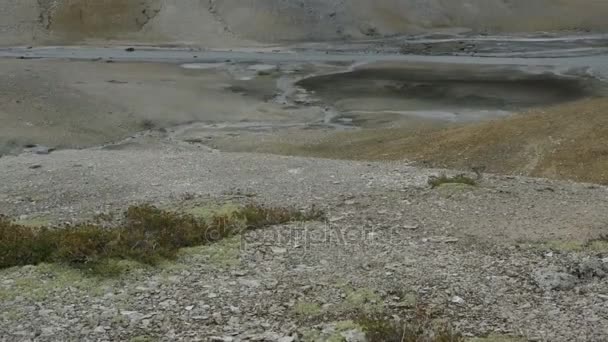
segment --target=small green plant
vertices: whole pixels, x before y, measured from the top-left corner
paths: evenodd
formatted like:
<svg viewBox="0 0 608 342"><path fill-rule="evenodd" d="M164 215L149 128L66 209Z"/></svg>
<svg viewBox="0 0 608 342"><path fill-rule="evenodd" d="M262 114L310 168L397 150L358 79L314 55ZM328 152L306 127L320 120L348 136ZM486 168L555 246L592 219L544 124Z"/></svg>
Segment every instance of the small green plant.
<svg viewBox="0 0 608 342"><path fill-rule="evenodd" d="M608 249L608 234L603 234L596 238L590 240L586 242L585 247L586 247L592 250L604 250Z"/></svg>
<svg viewBox="0 0 608 342"><path fill-rule="evenodd" d="M464 338L460 334L455 332L446 324L438 324L430 319L429 315L423 310L418 309L414 318L409 321L397 321L389 319L380 314L360 316L356 321L357 325L361 327L366 337L368 342L464 342Z"/></svg>
<svg viewBox="0 0 608 342"><path fill-rule="evenodd" d="M581 252L585 251L592 252L604 252L608 251L608 235L599 235L601 236L585 241L568 240L562 241L557 240L553 241L548 241L543 245L555 251L564 252Z"/></svg>
<svg viewBox="0 0 608 342"><path fill-rule="evenodd" d="M114 274L119 269L114 261L131 260L146 264L155 264L161 260L176 258L178 251L182 248L209 244L240 233L245 230L256 229L292 221L314 220L323 217L317 209L306 212L288 208L275 208L256 205L248 205L230 213L218 214L208 218L199 218L194 215L162 210L150 205L128 207L119 223L114 227L105 227L100 225L85 223L72 226L44 227L32 227L17 224L0 215L0 268L54 262L64 263L81 268L94 270L98 273L104 270Z"/></svg>
<svg viewBox="0 0 608 342"><path fill-rule="evenodd" d="M320 305L316 303L310 302L302 301L297 303L294 307L294 311L297 315L305 317L312 317L320 315L322 313L322 309Z"/></svg>
<svg viewBox="0 0 608 342"><path fill-rule="evenodd" d="M353 290L347 290L345 300L340 306L340 310L344 312L355 312L365 314L370 314L382 312L384 308L384 304L381 297L371 289L364 288Z"/></svg>
<svg viewBox="0 0 608 342"><path fill-rule="evenodd" d="M432 176L428 178L428 183L432 188L436 188L442 185L447 184L463 184L473 186L477 186L477 180L474 179L464 174L460 174L455 176L448 176L444 174L438 176Z"/></svg>

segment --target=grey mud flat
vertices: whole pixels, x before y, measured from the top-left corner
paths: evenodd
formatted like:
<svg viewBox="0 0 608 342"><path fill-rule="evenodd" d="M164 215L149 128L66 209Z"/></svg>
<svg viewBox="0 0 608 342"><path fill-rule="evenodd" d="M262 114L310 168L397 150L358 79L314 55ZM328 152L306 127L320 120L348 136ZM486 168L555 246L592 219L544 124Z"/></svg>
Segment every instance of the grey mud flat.
<svg viewBox="0 0 608 342"><path fill-rule="evenodd" d="M353 42L351 50L339 48L320 50L319 46L302 48L306 45L228 50L209 50L194 48L165 48L149 46L119 47L74 46L0 48L2 73L7 75L0 113L0 154L19 152L23 146L41 145L53 148L80 148L120 142L143 130L177 128L168 134L176 139L203 140L217 136L286 129L332 129L373 128L397 125L417 124L422 119L438 125L455 121L472 121L503 116L531 105L551 104L594 94L586 91L578 92L576 81L561 90L559 77L591 79L600 82L608 76L607 58L599 44L605 36L513 39L498 37L468 38L472 41L497 42L507 46L511 44L528 53L539 52L538 44L545 42L558 45L541 48L550 57L487 57L456 55L446 56L405 55L381 49L370 54ZM433 87L438 96L456 97L436 107L434 97L403 99L402 92L412 88L424 95L424 88ZM330 94L314 88L314 78L334 82ZM479 105L468 108L468 102L490 82L489 97L476 99ZM568 54L586 41L595 42L585 53L574 57ZM458 40L418 39L438 45L457 42ZM513 73L526 76L522 83L502 81L513 77ZM410 80L417 72L428 73L420 86L418 79ZM367 79L352 84L349 79L368 73ZM480 75L494 75L492 80L479 79ZM519 102L523 105L512 108L508 104ZM443 79L445 74L460 82ZM204 123L205 129L198 129L196 123ZM271 69L255 71L259 65ZM458 90L463 87L468 89L464 94ZM376 39L368 44L381 44ZM341 81L340 72L347 76ZM383 83L374 84L379 77Z"/></svg>

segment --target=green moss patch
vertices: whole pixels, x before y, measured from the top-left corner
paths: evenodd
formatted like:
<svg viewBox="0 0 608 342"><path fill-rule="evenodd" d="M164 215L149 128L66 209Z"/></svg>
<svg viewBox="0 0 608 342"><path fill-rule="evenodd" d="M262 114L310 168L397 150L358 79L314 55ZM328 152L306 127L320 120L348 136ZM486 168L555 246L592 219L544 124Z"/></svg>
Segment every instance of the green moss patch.
<svg viewBox="0 0 608 342"><path fill-rule="evenodd" d="M308 318L319 316L322 312L322 310L321 306L317 303L302 301L301 301L297 303L296 304L293 309L296 315Z"/></svg>
<svg viewBox="0 0 608 342"><path fill-rule="evenodd" d="M339 307L339 311L350 313L363 313L368 314L380 312L384 311L384 304L382 298L372 290L367 288L360 288L362 289L351 290L347 290L345 299Z"/></svg>

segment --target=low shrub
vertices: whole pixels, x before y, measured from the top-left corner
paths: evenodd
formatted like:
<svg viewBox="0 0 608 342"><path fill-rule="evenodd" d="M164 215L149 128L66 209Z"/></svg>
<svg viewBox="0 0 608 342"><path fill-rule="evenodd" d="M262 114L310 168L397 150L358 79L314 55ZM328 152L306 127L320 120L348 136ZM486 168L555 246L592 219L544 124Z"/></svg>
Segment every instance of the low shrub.
<svg viewBox="0 0 608 342"><path fill-rule="evenodd" d="M370 316L361 316L356 321L357 325L361 327L365 335L368 342L464 342L464 338L459 333L455 332L446 324L440 324L433 321L425 315L417 315L413 320L401 322L389 319L377 314Z"/></svg>
<svg viewBox="0 0 608 342"><path fill-rule="evenodd" d="M473 186L477 186L477 180L468 176L464 174L460 174L455 176L448 176L444 174L438 176L433 176L429 177L428 183L432 188L436 188L442 185L447 184L463 184Z"/></svg>
<svg viewBox="0 0 608 342"><path fill-rule="evenodd" d="M215 242L249 229L258 229L272 225L296 221L320 219L322 215L317 209L306 212L288 208L275 208L256 205L248 205L231 214L216 215L208 219L197 218L193 215L164 210L148 205L128 207L118 225L112 228L86 223L70 226L46 227L32 227L15 224L6 217L0 216L0 268L25 265L33 265L45 262L61 262L80 267L84 265L93 265L110 260L132 260L152 265L162 259L175 258L180 248L197 246Z"/></svg>

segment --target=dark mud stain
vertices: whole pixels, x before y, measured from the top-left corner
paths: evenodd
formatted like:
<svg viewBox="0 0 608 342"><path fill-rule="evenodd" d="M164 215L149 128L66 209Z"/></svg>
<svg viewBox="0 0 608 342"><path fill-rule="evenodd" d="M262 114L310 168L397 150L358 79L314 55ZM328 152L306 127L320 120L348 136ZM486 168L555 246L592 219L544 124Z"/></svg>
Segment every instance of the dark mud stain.
<svg viewBox="0 0 608 342"><path fill-rule="evenodd" d="M341 101L362 101L359 99L369 99L365 106L368 112L370 107L369 103L374 102L371 106L381 110L455 110L459 109L476 110L501 110L510 111L571 101L595 94L598 86L595 81L586 77L563 76L548 72L538 73L529 73L510 67L487 67L481 66L469 67L444 65L431 68L416 66L360 69L349 72L325 75L300 80L297 85L311 91L329 105ZM358 108L348 108L353 111Z"/></svg>

